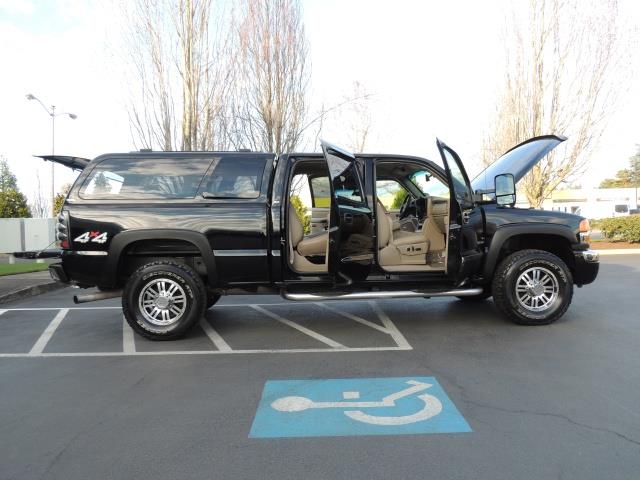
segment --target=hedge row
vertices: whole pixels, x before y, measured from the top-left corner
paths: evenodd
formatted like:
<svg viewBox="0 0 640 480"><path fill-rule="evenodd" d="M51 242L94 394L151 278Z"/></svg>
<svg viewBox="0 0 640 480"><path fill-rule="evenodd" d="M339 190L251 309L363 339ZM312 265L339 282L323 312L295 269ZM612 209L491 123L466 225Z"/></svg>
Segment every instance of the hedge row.
<svg viewBox="0 0 640 480"><path fill-rule="evenodd" d="M640 243L640 215L633 215L623 217L609 218L601 220L599 227L607 239L618 239L633 243Z"/></svg>

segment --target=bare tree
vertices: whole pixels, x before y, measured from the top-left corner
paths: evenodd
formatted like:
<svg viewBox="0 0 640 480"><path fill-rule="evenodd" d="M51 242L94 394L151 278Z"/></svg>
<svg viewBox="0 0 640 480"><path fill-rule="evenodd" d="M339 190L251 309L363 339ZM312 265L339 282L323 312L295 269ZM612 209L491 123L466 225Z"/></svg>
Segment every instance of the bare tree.
<svg viewBox="0 0 640 480"><path fill-rule="evenodd" d="M127 19L128 55L134 71L132 98L130 106L130 119L132 131L137 146L167 150L212 150L225 148L227 144L225 113L225 99L233 77L231 42L224 13L214 0L135 0L122 5Z"/></svg>
<svg viewBox="0 0 640 480"><path fill-rule="evenodd" d="M309 76L309 68L307 64L307 45L300 7L297 0L243 0L236 15L234 31L238 42L238 61L231 121L231 141L236 147L280 153L295 150L309 124L307 120L307 91Z"/></svg>
<svg viewBox="0 0 640 480"><path fill-rule="evenodd" d="M36 170L36 185L32 196L31 197L31 202L29 203L29 207L32 213L33 218L48 218L51 211L47 195L43 195L39 174Z"/></svg>
<svg viewBox="0 0 640 480"><path fill-rule="evenodd" d="M345 144L352 152L364 152L370 139L372 134L373 120L371 110L371 104L372 94L368 93L364 85L358 81L354 81L352 88L351 96L347 98L344 107L337 110L338 114L342 120L343 130L346 136L345 140Z"/></svg>
<svg viewBox="0 0 640 480"><path fill-rule="evenodd" d="M624 49L620 45L617 0L530 0L523 13L514 9L505 40L507 51L506 77L495 119L484 144L483 163L489 164L510 147L530 137L548 133L563 134L569 137L564 153L553 153L537 165L523 181L525 191L531 207L539 208L542 203L561 182L565 182L584 170L602 134L619 94L625 87L626 76L620 74Z"/></svg>

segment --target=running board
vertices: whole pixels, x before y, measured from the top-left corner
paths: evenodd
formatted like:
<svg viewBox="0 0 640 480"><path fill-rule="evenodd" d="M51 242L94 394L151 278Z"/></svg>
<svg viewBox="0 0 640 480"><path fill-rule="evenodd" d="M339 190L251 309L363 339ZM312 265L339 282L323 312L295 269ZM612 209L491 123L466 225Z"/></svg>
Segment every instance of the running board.
<svg viewBox="0 0 640 480"><path fill-rule="evenodd" d="M436 292L424 291L383 291L340 293L327 292L325 293L293 293L282 291L282 297L288 300L299 301L347 300L376 299L405 298L424 298L454 296L471 296L478 295L483 293L483 288L478 287L474 288L456 289L445 291Z"/></svg>

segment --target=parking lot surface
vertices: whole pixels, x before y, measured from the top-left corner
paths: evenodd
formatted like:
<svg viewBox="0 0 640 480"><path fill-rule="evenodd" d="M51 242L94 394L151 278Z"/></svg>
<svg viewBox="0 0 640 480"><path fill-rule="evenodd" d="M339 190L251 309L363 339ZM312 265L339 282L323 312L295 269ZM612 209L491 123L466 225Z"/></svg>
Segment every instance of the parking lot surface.
<svg viewBox="0 0 640 480"><path fill-rule="evenodd" d="M577 290L568 313L558 323L544 327L513 326L498 313L491 301L471 305L451 299L292 303L273 296L241 296L224 298L186 338L172 342L151 342L133 334L124 321L118 299L73 306L69 288L1 307L0 325L0 479L174 478L448 478L526 479L530 478L633 479L640 472L640 299L640 255L604 257L597 283ZM404 379L419 389L419 381L438 383L470 428L448 433L418 433L403 435L324 436L303 438L256 438L249 436L266 382L301 380L298 384L315 388L327 379L357 379L360 391L366 390L367 379ZM356 402L358 392L344 391L345 398Z"/></svg>

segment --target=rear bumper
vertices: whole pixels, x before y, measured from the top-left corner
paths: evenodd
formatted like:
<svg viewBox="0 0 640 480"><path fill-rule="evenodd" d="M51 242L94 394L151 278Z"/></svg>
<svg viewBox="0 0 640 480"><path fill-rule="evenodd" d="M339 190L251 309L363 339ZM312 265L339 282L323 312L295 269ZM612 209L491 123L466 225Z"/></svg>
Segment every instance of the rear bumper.
<svg viewBox="0 0 640 480"><path fill-rule="evenodd" d="M71 283L61 263L56 263L49 266L49 272L52 279L59 282L64 283Z"/></svg>
<svg viewBox="0 0 640 480"><path fill-rule="evenodd" d="M593 282L597 276L599 269L599 253L592 250L584 250L580 251L574 251L575 264L574 275L574 283L579 286L585 285Z"/></svg>

